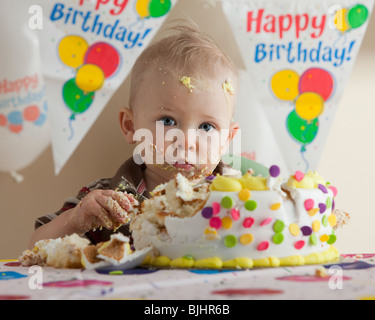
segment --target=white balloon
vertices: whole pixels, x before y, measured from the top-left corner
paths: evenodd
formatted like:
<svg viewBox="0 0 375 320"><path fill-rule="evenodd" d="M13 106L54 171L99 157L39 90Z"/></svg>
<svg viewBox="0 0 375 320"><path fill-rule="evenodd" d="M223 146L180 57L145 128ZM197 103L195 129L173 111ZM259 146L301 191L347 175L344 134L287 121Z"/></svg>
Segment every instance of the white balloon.
<svg viewBox="0 0 375 320"><path fill-rule="evenodd" d="M13 171L22 170L36 160L41 153L46 149L50 142L50 137L44 81L42 75L39 42L36 32L29 27L30 14L26 2L10 0L0 0L0 30L4 30L0 34L0 44L1 48L0 57L0 171Z"/></svg>

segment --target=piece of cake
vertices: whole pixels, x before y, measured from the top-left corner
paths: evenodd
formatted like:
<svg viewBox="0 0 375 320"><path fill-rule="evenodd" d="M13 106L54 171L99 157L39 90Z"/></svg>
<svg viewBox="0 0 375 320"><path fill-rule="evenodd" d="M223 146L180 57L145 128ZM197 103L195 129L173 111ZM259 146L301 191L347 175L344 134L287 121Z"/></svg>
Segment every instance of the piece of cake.
<svg viewBox="0 0 375 320"><path fill-rule="evenodd" d="M251 170L241 178L231 178L219 176L212 180L205 180L194 186L180 174L173 180L156 189L152 198L143 202L138 213L133 219L130 226L136 250L152 246L153 252L144 263L151 265L167 267L218 268L274 267L286 265L318 264L336 259L339 255L333 245L337 239L333 228L337 222L337 217L332 213L335 205L334 199L338 191L315 172L302 173L298 171L286 181L281 181L279 168L273 165L267 178L253 176Z"/></svg>
<svg viewBox="0 0 375 320"><path fill-rule="evenodd" d="M76 234L75 234L62 238L43 240L37 242L32 250L25 250L22 254L19 259L23 266L33 266L31 265L49 266L57 268L82 268L81 259L81 251L89 245L89 240L80 237Z"/></svg>
<svg viewBox="0 0 375 320"><path fill-rule="evenodd" d="M130 247L129 238L119 233L111 235L110 241L100 243L96 245L91 245L87 247L82 250L82 264L84 268L89 269L94 269L105 266L112 265L118 265L123 263L133 252Z"/></svg>

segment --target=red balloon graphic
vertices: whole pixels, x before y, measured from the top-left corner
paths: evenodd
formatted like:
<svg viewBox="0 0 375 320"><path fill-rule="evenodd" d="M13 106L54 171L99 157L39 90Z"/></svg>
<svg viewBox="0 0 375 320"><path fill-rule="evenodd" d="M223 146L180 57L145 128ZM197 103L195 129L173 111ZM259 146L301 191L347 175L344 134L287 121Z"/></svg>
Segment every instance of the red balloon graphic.
<svg viewBox="0 0 375 320"><path fill-rule="evenodd" d="M107 43L103 42L98 42L89 47L84 60L84 64L92 64L96 65L102 69L106 78L108 78L116 72L120 64L120 56L118 52L114 47Z"/></svg>
<svg viewBox="0 0 375 320"><path fill-rule="evenodd" d="M0 115L0 126L5 126L7 124L7 120L6 116L2 115Z"/></svg>
<svg viewBox="0 0 375 320"><path fill-rule="evenodd" d="M37 120L38 119L40 115L40 111L38 107L36 106L28 106L28 107L24 109L23 114L24 119L27 121L33 122Z"/></svg>
<svg viewBox="0 0 375 320"><path fill-rule="evenodd" d="M333 78L329 72L323 69L319 68L312 68L305 71L300 78L299 87L300 94L307 92L313 92L318 94L322 96L325 101L329 99L332 94L334 87L334 82Z"/></svg>

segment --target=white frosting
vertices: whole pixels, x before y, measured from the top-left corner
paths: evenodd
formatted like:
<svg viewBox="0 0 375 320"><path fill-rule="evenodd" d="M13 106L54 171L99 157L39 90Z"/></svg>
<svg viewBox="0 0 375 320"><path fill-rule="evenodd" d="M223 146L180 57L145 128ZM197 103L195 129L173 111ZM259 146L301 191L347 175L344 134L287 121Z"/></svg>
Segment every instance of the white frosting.
<svg viewBox="0 0 375 320"><path fill-rule="evenodd" d="M145 219L141 229L133 230L134 245L137 250L153 245L159 255L166 256L172 259L176 259L188 255L197 260L210 257L220 257L223 261L244 257L255 259L274 257L282 258L297 255L305 256L313 253L327 251L330 246L326 240L320 241L321 236L329 237L333 233L333 228L327 221L332 212L332 208L327 208L324 213L317 212L311 217L305 208L305 200L310 199L314 200L314 209L321 203L326 204L329 196L333 201L333 193L329 188L325 194L320 189L291 189L284 185L286 192L281 191L279 179L270 178L268 186L271 190L263 191L251 191L251 199L257 203L257 208L253 211L247 210L244 206L245 202L239 199L239 192L230 192L212 191L204 207L212 207L214 203L221 203L222 199L227 196L231 197L233 201L233 208L239 211L239 218L236 222L231 215L231 209L225 209L221 204L219 212L213 216L222 219L232 219L232 225L230 229L226 229L222 226L217 232L216 237L208 237L205 233L210 226L210 219L203 217L201 210L192 217L181 218L169 216L165 217L165 229L157 233ZM312 233L317 241L314 245L310 240L310 235L303 235L301 229L297 236L292 234L289 229L291 224L296 224L300 229L304 227L312 227L315 220L315 229ZM273 239L275 234L274 225L278 220L283 222L285 226L282 232L284 238L281 244L274 244ZM252 242L248 244L241 244L240 237L245 234L251 234L253 238ZM228 236L234 236L237 242L234 246L228 247L224 239ZM250 217L255 220L250 229L243 226L244 220ZM268 249L260 251L257 247L262 243L269 243ZM295 244L301 241L305 242L302 248L296 249ZM272 211L271 206L280 202L280 208ZM154 231L149 233L150 229ZM269 222L264 225L265 221Z"/></svg>

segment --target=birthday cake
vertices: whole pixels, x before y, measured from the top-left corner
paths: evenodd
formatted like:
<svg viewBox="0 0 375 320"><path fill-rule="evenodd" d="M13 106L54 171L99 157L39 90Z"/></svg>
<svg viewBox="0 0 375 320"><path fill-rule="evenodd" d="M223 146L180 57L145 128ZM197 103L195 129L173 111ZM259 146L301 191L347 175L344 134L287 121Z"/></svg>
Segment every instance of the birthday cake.
<svg viewBox="0 0 375 320"><path fill-rule="evenodd" d="M286 180L281 179L278 166L271 166L268 177L254 176L251 171L240 177L235 178L220 176L210 177L194 185L180 174L173 180L156 188L151 199L145 200L140 206L130 225L135 249L139 250L149 247L153 248L152 253L145 259L144 264L158 267L193 268L237 268L270 267L311 264L318 264L333 261L339 257L338 250L332 245L337 241L334 229L338 219L334 213L336 189L315 172L302 173L298 171Z"/></svg>

